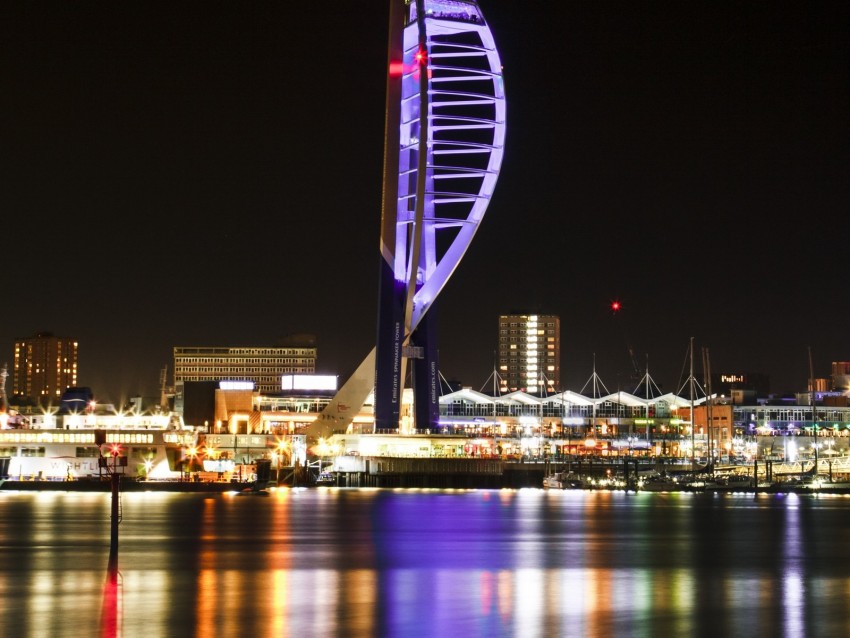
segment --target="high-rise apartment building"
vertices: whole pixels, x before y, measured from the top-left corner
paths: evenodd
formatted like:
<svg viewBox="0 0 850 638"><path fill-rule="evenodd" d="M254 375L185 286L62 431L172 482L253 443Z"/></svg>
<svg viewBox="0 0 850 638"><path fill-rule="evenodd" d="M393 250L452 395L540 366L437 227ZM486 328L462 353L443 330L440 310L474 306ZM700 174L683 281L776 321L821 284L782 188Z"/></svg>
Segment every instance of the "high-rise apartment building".
<svg viewBox="0 0 850 638"><path fill-rule="evenodd" d="M498 367L500 392L505 393L520 390L540 396L545 396L560 389L560 320L557 315L513 314L499 316Z"/></svg>
<svg viewBox="0 0 850 638"><path fill-rule="evenodd" d="M30 337L15 340L14 354L12 395L25 398L42 405L57 404L66 388L77 386L78 368L78 342L74 339L58 337L48 332L42 332Z"/></svg>
<svg viewBox="0 0 850 638"><path fill-rule="evenodd" d="M253 381L255 391L265 394L281 392L281 376L287 374L315 374L317 351L314 338L309 339L301 335L298 341L284 347L174 347L174 383L177 388L186 382L207 381Z"/></svg>

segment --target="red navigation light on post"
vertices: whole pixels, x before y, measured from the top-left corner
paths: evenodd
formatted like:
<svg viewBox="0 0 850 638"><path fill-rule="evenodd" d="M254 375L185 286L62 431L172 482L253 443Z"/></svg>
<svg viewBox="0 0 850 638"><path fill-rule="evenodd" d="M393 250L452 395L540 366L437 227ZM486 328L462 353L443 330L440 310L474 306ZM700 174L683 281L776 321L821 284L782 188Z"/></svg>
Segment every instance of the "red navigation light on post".
<svg viewBox="0 0 850 638"><path fill-rule="evenodd" d="M121 445L113 442L100 445L100 453L99 466L103 468L112 468L114 472L116 467L126 467L128 462L126 455L122 454L123 451ZM111 458L111 462L108 460Z"/></svg>

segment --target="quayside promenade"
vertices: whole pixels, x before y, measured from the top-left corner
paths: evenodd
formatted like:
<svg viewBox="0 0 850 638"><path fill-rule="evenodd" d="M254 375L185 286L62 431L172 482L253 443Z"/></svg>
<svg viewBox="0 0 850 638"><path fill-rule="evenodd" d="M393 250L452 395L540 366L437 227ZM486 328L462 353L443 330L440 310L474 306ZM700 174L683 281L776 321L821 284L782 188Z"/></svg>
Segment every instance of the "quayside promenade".
<svg viewBox="0 0 850 638"><path fill-rule="evenodd" d="M850 438L842 434L829 436L773 435L747 437L739 436L723 448L715 447L706 435L664 435L639 438L634 436L610 437L525 437L483 436L433 433L404 435L389 433L349 433L333 435L313 449L319 455L322 471L333 476L335 484L345 486L400 487L541 487L545 477L554 472L571 471L586 478L619 477L628 480L630 475L708 474L712 477L748 476L754 486L789 488L809 477L818 477L822 484L840 484L850 481Z"/></svg>
<svg viewBox="0 0 850 638"><path fill-rule="evenodd" d="M815 478L823 489L835 489L850 481L850 439L843 431L815 436L795 435L736 436L727 446L716 446L704 435L670 434L643 436L574 436L572 431L563 436L487 436L477 432L408 434L356 432L338 433L309 446L304 441L305 463L292 451L294 443L276 435L239 435L223 441L228 435L217 435L215 441L227 445L215 448L202 437L195 446L175 453L181 460L174 477L164 480L145 474L145 464L133 463L134 452L126 449L130 463L122 468L122 491L228 492L254 487L259 474L261 486L306 487L322 484L342 487L491 488L540 488L546 477L558 472L571 472L588 481L590 487L601 487L601 479L617 479L610 487L637 487L636 476L699 475L703 482L717 483L717 479L747 477L752 489L808 489ZM85 476L63 471L52 476L35 473L11 473L0 485L0 490L40 490L108 491L110 474L103 468ZM226 467L219 458L228 449L233 458ZM303 434L288 437L303 439Z"/></svg>

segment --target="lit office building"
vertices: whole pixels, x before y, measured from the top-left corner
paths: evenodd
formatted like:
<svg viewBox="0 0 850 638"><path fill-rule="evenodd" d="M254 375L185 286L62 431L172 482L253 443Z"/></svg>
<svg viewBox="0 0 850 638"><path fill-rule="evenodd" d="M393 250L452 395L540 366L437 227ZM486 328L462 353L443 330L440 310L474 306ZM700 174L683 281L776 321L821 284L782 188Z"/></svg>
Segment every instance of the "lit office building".
<svg viewBox="0 0 850 638"><path fill-rule="evenodd" d="M300 374L314 374L316 369L317 349L313 338L294 342L283 347L174 347L174 385L178 388L186 382L216 381L252 381L255 391L266 394L281 391L281 379L283 375Z"/></svg>
<svg viewBox="0 0 850 638"><path fill-rule="evenodd" d="M541 396L558 391L560 387L560 318L553 315L514 314L499 316L498 362L499 390L502 393L521 391Z"/></svg>
<svg viewBox="0 0 850 638"><path fill-rule="evenodd" d="M27 398L36 403L47 405L59 401L64 391L77 385L78 369L78 342L74 339L58 337L48 332L43 332L29 338L15 339L14 354L12 395Z"/></svg>

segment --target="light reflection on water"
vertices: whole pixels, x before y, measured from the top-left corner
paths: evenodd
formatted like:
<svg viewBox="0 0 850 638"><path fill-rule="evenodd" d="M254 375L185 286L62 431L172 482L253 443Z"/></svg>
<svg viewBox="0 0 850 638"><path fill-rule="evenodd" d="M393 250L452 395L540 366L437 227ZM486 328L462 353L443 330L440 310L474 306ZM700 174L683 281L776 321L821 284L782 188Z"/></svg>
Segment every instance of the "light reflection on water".
<svg viewBox="0 0 850 638"><path fill-rule="evenodd" d="M110 494L0 492L0 620L4 636L81 636L81 627L103 636L631 636L850 636L848 559L850 555L850 499L829 496L668 494L528 490L432 491L427 490L279 489L267 498L214 495L141 493L123 494L117 577L109 587Z"/></svg>

